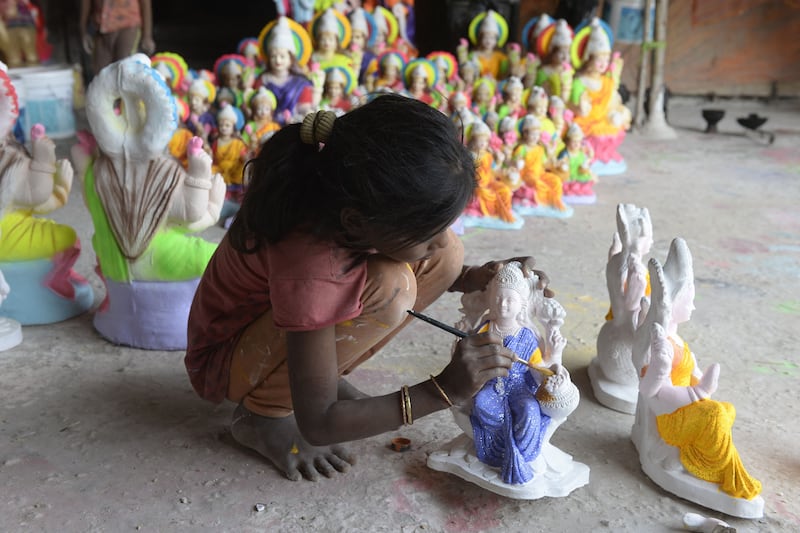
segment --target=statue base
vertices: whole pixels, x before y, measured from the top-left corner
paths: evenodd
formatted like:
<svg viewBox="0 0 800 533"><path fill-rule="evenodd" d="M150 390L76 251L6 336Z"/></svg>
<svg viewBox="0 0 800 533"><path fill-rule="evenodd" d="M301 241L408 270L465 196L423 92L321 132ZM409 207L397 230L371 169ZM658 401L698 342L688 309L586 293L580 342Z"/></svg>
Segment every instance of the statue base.
<svg viewBox="0 0 800 533"><path fill-rule="evenodd" d="M760 495L748 500L731 496L721 491L719 485L697 478L684 469L680 461L678 448L666 444L658 434L655 425L655 415L647 408L643 414L642 400L639 404L636 414L636 419L631 432L631 438L639 454L640 463L645 474L656 484L670 493L710 509L736 517L754 519L763 517L765 501Z"/></svg>
<svg viewBox="0 0 800 533"><path fill-rule="evenodd" d="M514 212L521 216L531 216L555 218L570 218L574 213L574 209L566 205L564 211L551 206L533 205L528 206L519 204L515 204L513 208Z"/></svg>
<svg viewBox="0 0 800 533"><path fill-rule="evenodd" d="M575 205L587 205L596 203L597 199L596 194L592 193L593 194L581 195L570 195L564 194L562 199L565 203Z"/></svg>
<svg viewBox="0 0 800 533"><path fill-rule="evenodd" d="M566 497L574 490L588 484L590 471L587 465L574 461L570 455L549 444L544 445L538 457L530 463L534 471L534 478L527 483L518 485L508 484L501 480L499 470L483 463L476 457L473 441L467 434L462 433L443 448L430 454L427 460L428 467L435 470L450 473L499 495L515 499L535 500L544 497Z"/></svg>
<svg viewBox="0 0 800 533"><path fill-rule="evenodd" d="M187 326L190 307L200 278L190 280L174 282L158 281L135 281L123 283L106 280L107 292L107 299L95 315L94 326L101 335L112 343L150 350L185 350L187 346Z"/></svg>
<svg viewBox="0 0 800 533"><path fill-rule="evenodd" d="M502 219L493 217L484 217L467 215L463 215L463 224L464 228L478 227L490 229L501 229L514 230L522 228L524 225L524 219L519 215L515 221L509 222L503 221Z"/></svg>
<svg viewBox="0 0 800 533"><path fill-rule="evenodd" d="M627 170L627 164L623 159L617 160L610 159L612 160L605 162L599 160L595 160L590 167L591 172L598 176L606 176L624 174Z"/></svg>
<svg viewBox="0 0 800 533"><path fill-rule="evenodd" d="M73 272L70 272L68 282L74 291L72 298L63 297L46 285L56 266L51 259L35 259L37 260L0 262L0 268L11 290L8 296L3 302L0 313L24 325L36 325L56 323L86 312L94 303L94 293L88 282Z"/></svg>
<svg viewBox="0 0 800 533"><path fill-rule="evenodd" d="M0 317L0 351L4 351L12 348L18 345L22 342L22 332L20 323L14 320L3 317Z"/></svg>
<svg viewBox="0 0 800 533"><path fill-rule="evenodd" d="M638 396L638 383L634 387L609 380L605 375L596 356L590 363L588 367L588 373L594 394L598 402L604 406L617 411L631 415L635 414Z"/></svg>
<svg viewBox="0 0 800 533"><path fill-rule="evenodd" d="M627 169L627 165L618 150L626 135L625 130L620 130L617 134L609 135L587 135L585 142L592 147L595 159L591 165L590 170L597 176L603 176L614 175L624 173Z"/></svg>

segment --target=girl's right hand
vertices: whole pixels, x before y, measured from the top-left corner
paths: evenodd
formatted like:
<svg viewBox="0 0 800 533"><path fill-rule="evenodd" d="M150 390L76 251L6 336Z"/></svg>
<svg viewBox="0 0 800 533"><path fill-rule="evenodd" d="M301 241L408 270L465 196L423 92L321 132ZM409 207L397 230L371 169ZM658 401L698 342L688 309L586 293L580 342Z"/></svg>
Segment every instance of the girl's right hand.
<svg viewBox="0 0 800 533"><path fill-rule="evenodd" d="M459 405L467 404L489 379L507 375L514 360L514 353L503 345L501 336L488 332L468 336L457 343L450 362L436 379L439 384L447 393L454 404Z"/></svg>

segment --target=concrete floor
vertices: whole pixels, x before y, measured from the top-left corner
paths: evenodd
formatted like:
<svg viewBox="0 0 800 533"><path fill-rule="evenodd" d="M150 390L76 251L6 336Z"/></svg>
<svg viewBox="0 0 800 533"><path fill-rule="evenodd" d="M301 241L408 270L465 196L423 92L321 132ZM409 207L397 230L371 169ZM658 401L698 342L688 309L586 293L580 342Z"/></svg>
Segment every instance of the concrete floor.
<svg viewBox="0 0 800 533"><path fill-rule="evenodd" d="M741 532L800 531L800 456L797 451L800 411L796 392L800 384L800 208L800 104L793 102L767 106L753 102L672 101L671 120L679 129L679 140L659 143L631 134L621 149L630 167L625 175L604 178L597 186L598 204L577 207L571 220L529 218L521 231L469 230L464 238L469 263L530 253L550 276L557 299L567 308L565 362L581 392L581 405L556 433L552 442L591 468L591 482L565 498L518 502L497 496L452 476L426 468L426 456L460 433L448 412L440 412L399 431L352 443L360 464L335 480L291 483L256 455L234 445L227 429L233 406L208 404L193 394L184 371L181 352L146 351L110 345L94 332L89 314L58 324L24 328L24 344L0 355L0 531L396 531L407 532L548 531L667 532L681 530L681 515L689 511L726 519ZM738 414L732 435L747 470L764 484L765 517L756 521L727 518L664 492L644 475L629 437L632 417L601 407L593 398L586 371L608 303L603 274L618 202L630 202L650 208L656 237L652 255L663 261L671 238L681 236L689 243L694 259L697 294L694 318L680 329L703 367L718 360L723 370L716 398L733 402ZM420 322L409 327L386 350L351 376L356 386L380 395L425 378L446 364L452 338ZM93 273L92 228L76 182L69 204L52 216L75 227L85 245L77 269L92 280L99 300L102 285ZM770 117L764 129L777 135L772 146L745 137L734 118L756 111ZM705 135L699 109L714 106L729 110L718 135ZM458 318L456 296L448 295L428 310L448 323ZM391 438L402 435L413 440L411 452L397 453L387 448ZM222 230L211 229L207 238L219 240Z"/></svg>

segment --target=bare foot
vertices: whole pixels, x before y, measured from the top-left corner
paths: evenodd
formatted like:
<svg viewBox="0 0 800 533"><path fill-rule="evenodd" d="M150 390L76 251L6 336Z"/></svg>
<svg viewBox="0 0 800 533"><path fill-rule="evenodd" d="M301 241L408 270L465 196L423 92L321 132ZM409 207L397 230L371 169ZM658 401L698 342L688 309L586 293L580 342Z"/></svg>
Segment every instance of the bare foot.
<svg viewBox="0 0 800 533"><path fill-rule="evenodd" d="M274 418L257 415L248 410L240 403L233 414L231 430L234 439L239 443L258 452L270 461L292 481L297 481L304 477L312 481L317 481L321 475L331 478L336 471L344 473L356 462L346 449L338 445L317 447L308 444L301 435L293 414L283 418Z"/></svg>

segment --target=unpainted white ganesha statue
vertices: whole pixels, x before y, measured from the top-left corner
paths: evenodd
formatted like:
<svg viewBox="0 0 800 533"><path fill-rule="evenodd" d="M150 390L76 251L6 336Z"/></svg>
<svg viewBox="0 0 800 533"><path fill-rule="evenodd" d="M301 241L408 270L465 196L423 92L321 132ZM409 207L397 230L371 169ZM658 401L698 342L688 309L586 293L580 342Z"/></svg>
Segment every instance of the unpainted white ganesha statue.
<svg viewBox="0 0 800 533"><path fill-rule="evenodd" d="M502 268L484 291L463 295L462 300L464 318L456 325L463 331L493 331L503 337L505 346L515 352L522 361L514 363L507 377L491 379L475 396L470 404L451 408L455 419L464 433L428 457L427 465L433 469L452 473L495 493L518 499L537 499L545 496L558 497L566 495L589 482L589 468L549 443L552 435L578 405L579 393L561 362L566 341L560 333L565 314L563 307L537 287L538 278L517 262L510 262Z"/></svg>

